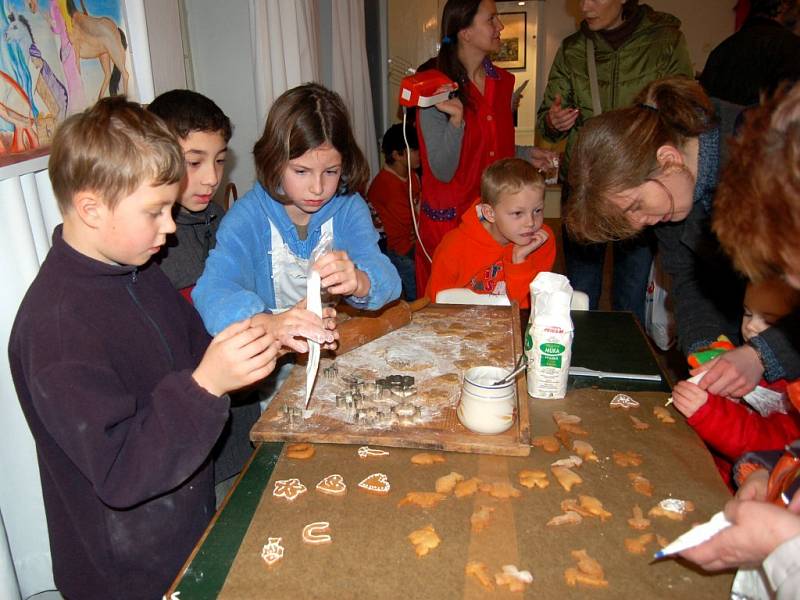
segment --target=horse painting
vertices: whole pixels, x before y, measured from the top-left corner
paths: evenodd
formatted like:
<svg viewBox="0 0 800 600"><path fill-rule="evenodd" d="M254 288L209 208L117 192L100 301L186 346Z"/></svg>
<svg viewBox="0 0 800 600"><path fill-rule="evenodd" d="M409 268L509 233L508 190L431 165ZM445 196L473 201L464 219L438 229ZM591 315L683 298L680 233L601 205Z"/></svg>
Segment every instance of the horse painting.
<svg viewBox="0 0 800 600"><path fill-rule="evenodd" d="M0 155L10 152L17 153L39 147L38 137L35 128L35 120L32 113L30 100L24 91L14 78L0 70L0 117L14 127L10 147L6 147L0 138Z"/></svg>
<svg viewBox="0 0 800 600"><path fill-rule="evenodd" d="M43 101L51 115L60 121L66 117L68 100L66 87L57 77L35 42L29 22L23 15L18 15L12 12L8 16L8 24L4 33L4 41L18 43L32 68L35 80L35 91Z"/></svg>
<svg viewBox="0 0 800 600"><path fill-rule="evenodd" d="M122 79L122 94L127 95L129 74L125 64L126 58L127 41L124 33L113 20L107 17L97 17L89 14L83 1L81 0L82 11L78 11L73 0L67 0L67 11L72 22L72 26L69 34L71 42L77 56L82 59L98 59L102 68L104 78L98 94L98 101L103 95L107 88L109 96L119 94L119 83Z"/></svg>

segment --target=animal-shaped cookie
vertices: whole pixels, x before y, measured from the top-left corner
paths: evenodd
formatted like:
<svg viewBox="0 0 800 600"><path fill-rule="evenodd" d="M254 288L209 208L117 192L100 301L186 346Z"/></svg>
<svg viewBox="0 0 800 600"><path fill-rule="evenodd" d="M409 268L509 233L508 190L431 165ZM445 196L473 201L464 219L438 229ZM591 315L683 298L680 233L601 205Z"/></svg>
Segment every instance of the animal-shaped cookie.
<svg viewBox="0 0 800 600"><path fill-rule="evenodd" d="M418 557L426 556L432 549L437 547L442 541L431 524L429 524L421 529L413 531L409 534L408 538L415 548L415 551Z"/></svg>
<svg viewBox="0 0 800 600"><path fill-rule="evenodd" d="M446 498L447 496L444 494L436 492L413 491L407 493L405 497L396 505L399 507L411 504L416 505L422 508L433 508Z"/></svg>

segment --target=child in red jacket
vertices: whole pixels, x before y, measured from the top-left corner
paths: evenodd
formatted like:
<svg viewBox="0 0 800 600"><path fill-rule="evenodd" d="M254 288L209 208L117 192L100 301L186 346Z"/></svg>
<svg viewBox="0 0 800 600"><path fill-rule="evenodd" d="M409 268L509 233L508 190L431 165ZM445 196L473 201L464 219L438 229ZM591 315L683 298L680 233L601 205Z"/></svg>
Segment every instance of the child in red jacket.
<svg viewBox="0 0 800 600"><path fill-rule="evenodd" d="M445 236L435 252L426 294L434 302L438 292L449 288L467 288L479 294L505 294L524 308L530 307L529 284L538 273L552 269L556 254L555 238L551 229L543 224L544 196L545 184L542 176L529 162L515 158L498 160L486 169L481 179L481 198L463 214L460 226Z"/></svg>
<svg viewBox="0 0 800 600"><path fill-rule="evenodd" d="M741 401L709 394L691 381L680 381L672 391L675 407L687 418L688 422L711 449L723 479L730 485L732 463L745 452L783 449L785 445L800 437L800 414L788 401L786 394L787 381L781 380L771 383L762 380L759 385ZM800 294L780 279L771 279L748 284L744 301L744 313L741 332L745 341L765 330L779 319L791 313L800 303Z"/></svg>

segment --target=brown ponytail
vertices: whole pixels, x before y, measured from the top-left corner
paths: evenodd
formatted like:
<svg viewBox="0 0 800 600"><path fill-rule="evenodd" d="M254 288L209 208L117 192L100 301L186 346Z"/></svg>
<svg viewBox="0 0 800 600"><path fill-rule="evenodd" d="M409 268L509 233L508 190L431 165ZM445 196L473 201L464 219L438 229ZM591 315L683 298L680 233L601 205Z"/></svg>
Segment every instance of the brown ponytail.
<svg viewBox="0 0 800 600"><path fill-rule="evenodd" d="M570 233L578 241L597 242L629 238L638 232L611 198L622 191L637 187L656 174L660 169L656 154L659 147L668 144L681 149L689 139L697 137L714 126L714 108L699 83L684 77L670 77L652 82L639 93L633 106L604 113L589 120L581 130L571 155L568 179L571 193L567 206L566 224Z"/></svg>
<svg viewBox="0 0 800 600"><path fill-rule="evenodd" d="M443 9L441 25L440 49L435 61L435 68L442 72L459 85L456 95L465 107L470 101L467 92L469 88L469 77L458 56L459 32L471 26L480 6L481 0L448 0Z"/></svg>

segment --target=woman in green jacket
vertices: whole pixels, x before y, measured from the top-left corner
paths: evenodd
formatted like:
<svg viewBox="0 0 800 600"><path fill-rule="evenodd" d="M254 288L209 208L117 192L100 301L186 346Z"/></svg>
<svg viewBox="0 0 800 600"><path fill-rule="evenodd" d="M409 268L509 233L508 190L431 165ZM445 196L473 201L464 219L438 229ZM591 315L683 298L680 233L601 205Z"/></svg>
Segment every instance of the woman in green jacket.
<svg viewBox="0 0 800 600"><path fill-rule="evenodd" d="M599 113L630 105L639 91L651 82L669 75L694 76L684 35L680 32L680 21L672 15L656 12L648 5L638 5L638 0L581 0L580 5L584 18L578 31L563 40L554 60L537 118L537 128L546 141L555 142L567 138L566 154L560 169L564 188L561 201L568 202L566 178L572 148L583 122ZM614 243L614 276L612 298L612 309L631 311L643 323L646 286L653 255L648 238ZM588 293L591 309L597 309L601 291L606 244L579 245L564 234L567 273L574 288ZM592 85L591 70L596 73L596 85Z"/></svg>

